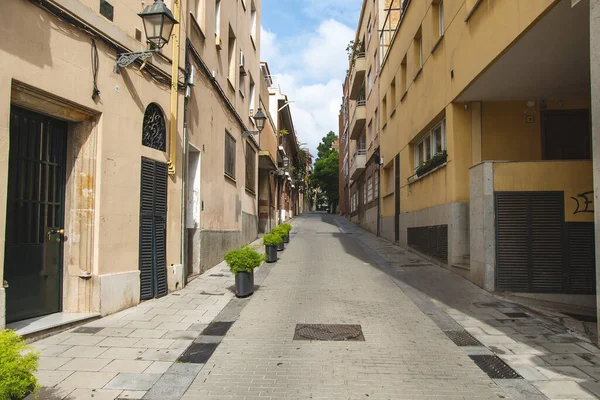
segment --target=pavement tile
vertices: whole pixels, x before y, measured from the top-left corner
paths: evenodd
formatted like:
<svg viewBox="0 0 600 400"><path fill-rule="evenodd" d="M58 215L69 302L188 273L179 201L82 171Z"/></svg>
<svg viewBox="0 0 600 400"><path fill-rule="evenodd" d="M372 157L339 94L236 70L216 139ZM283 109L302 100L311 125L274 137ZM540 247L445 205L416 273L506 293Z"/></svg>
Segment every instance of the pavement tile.
<svg viewBox="0 0 600 400"><path fill-rule="evenodd" d="M89 346L94 346L106 338L104 336L90 335L80 335L76 336L72 336L63 342L62 344L66 345Z"/></svg>
<svg viewBox="0 0 600 400"><path fill-rule="evenodd" d="M96 334L100 336L115 337L126 337L134 331L134 329L130 328L106 328Z"/></svg>
<svg viewBox="0 0 600 400"><path fill-rule="evenodd" d="M66 388L93 389L99 389L104 387L110 380L116 376L116 373L108 372L78 372L73 373L67 378L61 382L59 386Z"/></svg>
<svg viewBox="0 0 600 400"><path fill-rule="evenodd" d="M174 363L172 362L155 361L144 371L142 372L147 373L159 373L161 374L166 372Z"/></svg>
<svg viewBox="0 0 600 400"><path fill-rule="evenodd" d="M537 381L533 383L540 391L551 399L567 399L571 398L576 399L596 399L596 397L574 381Z"/></svg>
<svg viewBox="0 0 600 400"><path fill-rule="evenodd" d="M175 341L174 339L167 339L151 338L146 339L141 339L132 346L137 347L151 349L166 349L170 347Z"/></svg>
<svg viewBox="0 0 600 400"><path fill-rule="evenodd" d="M128 321L126 325L124 326L125 328L140 329L154 329L163 322L157 321Z"/></svg>
<svg viewBox="0 0 600 400"><path fill-rule="evenodd" d="M55 370L73 359L68 357L46 357L40 356L38 364L38 370Z"/></svg>
<svg viewBox="0 0 600 400"><path fill-rule="evenodd" d="M157 315L153 316L152 321L153 322L165 323L166 322L171 322L175 323L180 322L184 319L184 315L181 315L175 314L175 310L173 310L170 315Z"/></svg>
<svg viewBox="0 0 600 400"><path fill-rule="evenodd" d="M554 366L591 366L591 363L576 355L572 354L558 354L554 355L551 355L539 357L548 364Z"/></svg>
<svg viewBox="0 0 600 400"><path fill-rule="evenodd" d="M179 400L193 381L196 375L192 374L183 374L179 373L175 374L165 373L148 392L144 397L144 399L153 400Z"/></svg>
<svg viewBox="0 0 600 400"><path fill-rule="evenodd" d="M136 329L131 334L130 332L129 337L134 338L158 338L162 337L166 332L167 334L167 330L151 329Z"/></svg>
<svg viewBox="0 0 600 400"><path fill-rule="evenodd" d="M171 339L190 340L194 340L200 335L201 331L197 331L189 330L181 331L173 330L175 331L170 331L165 334L160 338L167 339Z"/></svg>
<svg viewBox="0 0 600 400"><path fill-rule="evenodd" d="M573 343L551 343L542 345L552 353L559 354L571 354L584 353L588 352L584 348Z"/></svg>
<svg viewBox="0 0 600 400"><path fill-rule="evenodd" d="M83 371L94 372L99 371L111 361L107 359L91 358L75 358L68 362L59 368L59 370L72 371Z"/></svg>
<svg viewBox="0 0 600 400"><path fill-rule="evenodd" d="M107 349L102 347L92 346L73 346L68 350L61 354L61 357L84 358L95 358L106 351Z"/></svg>
<svg viewBox="0 0 600 400"><path fill-rule="evenodd" d="M145 391L124 391L120 394L119 399L133 399L137 400L142 399L147 392Z"/></svg>
<svg viewBox="0 0 600 400"><path fill-rule="evenodd" d="M193 342L193 340L185 339L176 339L169 347L169 349L187 349Z"/></svg>
<svg viewBox="0 0 600 400"><path fill-rule="evenodd" d="M143 348L133 348L113 347L109 347L105 352L98 356L98 358L127 360L134 360L141 356L141 354L147 349Z"/></svg>
<svg viewBox="0 0 600 400"><path fill-rule="evenodd" d="M102 341L97 344L97 346L104 347L132 347L139 342L140 338L120 337L108 337Z"/></svg>
<svg viewBox="0 0 600 400"><path fill-rule="evenodd" d="M74 390L73 388L51 387L41 387L38 393L36 398L33 394L26 396L24 400L62 400Z"/></svg>
<svg viewBox="0 0 600 400"><path fill-rule="evenodd" d="M153 361L157 361L172 362L176 361L179 356L186 350L184 349L156 349L152 348L147 350L141 355L139 359L144 360Z"/></svg>
<svg viewBox="0 0 600 400"><path fill-rule="evenodd" d="M114 360L102 368L101 372L108 372L131 373L141 373L149 367L152 363L151 361L133 360Z"/></svg>
<svg viewBox="0 0 600 400"><path fill-rule="evenodd" d="M74 372L70 371L52 371L42 370L37 372L36 376L40 385L47 387L51 387L57 385L68 377Z"/></svg>
<svg viewBox="0 0 600 400"><path fill-rule="evenodd" d="M569 366L547 366L545 367L536 367L536 369L546 376L547 376L549 380L562 381L567 380L579 382L589 380L592 378L586 373L582 369L587 367L583 366L579 367Z"/></svg>
<svg viewBox="0 0 600 400"><path fill-rule="evenodd" d="M57 345L40 345L34 344L34 348L39 351L41 356L49 357L62 355L65 352L73 347L72 345L65 345L61 344Z"/></svg>
<svg viewBox="0 0 600 400"><path fill-rule="evenodd" d="M176 331L184 331L188 329L193 324L189 323L185 323L179 322L180 323L172 322L164 322L166 323L162 323L155 329L159 330Z"/></svg>
<svg viewBox="0 0 600 400"><path fill-rule="evenodd" d="M161 376L161 374L152 374L148 373L144 374L138 373L118 373L111 381L106 384L105 389L112 389L127 390L142 391L149 390L158 380Z"/></svg>
<svg viewBox="0 0 600 400"><path fill-rule="evenodd" d="M118 399L122 391L120 390L93 389L76 389L67 396L64 400L113 400Z"/></svg>

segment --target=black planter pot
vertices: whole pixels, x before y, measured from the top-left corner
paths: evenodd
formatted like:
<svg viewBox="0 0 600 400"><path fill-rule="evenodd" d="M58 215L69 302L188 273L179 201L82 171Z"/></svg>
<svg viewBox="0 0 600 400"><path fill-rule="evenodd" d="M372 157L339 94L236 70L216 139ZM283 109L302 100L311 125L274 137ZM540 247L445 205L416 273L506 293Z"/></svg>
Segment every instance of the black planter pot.
<svg viewBox="0 0 600 400"><path fill-rule="evenodd" d="M287 235L283 236L283 241L284 243L288 243L290 242L290 238L288 233Z"/></svg>
<svg viewBox="0 0 600 400"><path fill-rule="evenodd" d="M277 247L277 251L281 251L285 250L284 243L285 242L282 242L278 244Z"/></svg>
<svg viewBox="0 0 600 400"><path fill-rule="evenodd" d="M243 298L251 296L254 292L254 276L253 272L240 271L235 276L235 283L236 297Z"/></svg>
<svg viewBox="0 0 600 400"><path fill-rule="evenodd" d="M269 263L273 263L277 261L277 245L266 245L265 248L265 252L267 256L267 258L266 262Z"/></svg>

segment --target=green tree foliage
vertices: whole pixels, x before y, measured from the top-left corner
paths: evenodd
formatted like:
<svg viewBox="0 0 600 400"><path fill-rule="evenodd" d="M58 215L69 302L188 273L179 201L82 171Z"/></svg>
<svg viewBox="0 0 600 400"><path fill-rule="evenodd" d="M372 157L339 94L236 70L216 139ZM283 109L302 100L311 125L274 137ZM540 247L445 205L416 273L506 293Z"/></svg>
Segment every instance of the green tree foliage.
<svg viewBox="0 0 600 400"><path fill-rule="evenodd" d="M317 150L318 154L317 155L318 159L322 159L326 158L331 152L335 150L333 147L333 143L338 140L338 136L331 130L324 138L323 136L321 143L318 145Z"/></svg>
<svg viewBox="0 0 600 400"><path fill-rule="evenodd" d="M323 158L319 158L315 163L314 171L311 178L312 187L319 187L326 197L333 210L339 199L339 154L337 150L333 149Z"/></svg>
<svg viewBox="0 0 600 400"><path fill-rule="evenodd" d="M0 332L0 400L5 400L20 399L32 391L37 391L38 385L35 375L37 369L38 359L38 354L34 352L30 346L27 346L24 340L12 330L4 330Z"/></svg>

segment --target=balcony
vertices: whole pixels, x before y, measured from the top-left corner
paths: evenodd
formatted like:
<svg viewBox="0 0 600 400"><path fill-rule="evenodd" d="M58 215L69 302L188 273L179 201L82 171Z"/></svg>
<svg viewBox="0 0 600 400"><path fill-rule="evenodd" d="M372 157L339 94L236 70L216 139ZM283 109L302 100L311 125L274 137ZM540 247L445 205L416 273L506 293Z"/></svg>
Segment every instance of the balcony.
<svg viewBox="0 0 600 400"><path fill-rule="evenodd" d="M350 169L350 175L352 179L356 179L364 172L366 164L366 156L367 152L365 148L360 148L355 152Z"/></svg>
<svg viewBox="0 0 600 400"><path fill-rule="evenodd" d="M363 131L365 127L366 121L366 100L361 100L357 102L357 104L350 125L350 139L357 140L360 135Z"/></svg>
<svg viewBox="0 0 600 400"><path fill-rule="evenodd" d="M360 90L364 83L366 70L366 56L364 52L359 53L355 56L351 72L351 78L350 76L351 83L349 97L352 100L357 100L359 96Z"/></svg>

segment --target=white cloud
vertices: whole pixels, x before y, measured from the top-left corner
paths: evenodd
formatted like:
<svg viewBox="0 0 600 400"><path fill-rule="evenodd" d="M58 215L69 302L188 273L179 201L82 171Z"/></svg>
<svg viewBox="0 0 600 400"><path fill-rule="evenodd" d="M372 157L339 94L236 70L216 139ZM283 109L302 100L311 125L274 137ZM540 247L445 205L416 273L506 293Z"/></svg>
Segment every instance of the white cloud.
<svg viewBox="0 0 600 400"><path fill-rule="evenodd" d="M293 102L290 107L295 128L300 142L305 142L315 157L317 145L330 130L338 134L338 118L341 101L343 80L348 66L348 58L345 50L348 43L354 36L354 31L336 20L330 19L322 22L316 31L290 38L280 38L272 32L261 30L261 60L268 62L272 73L276 78L282 91Z"/></svg>

